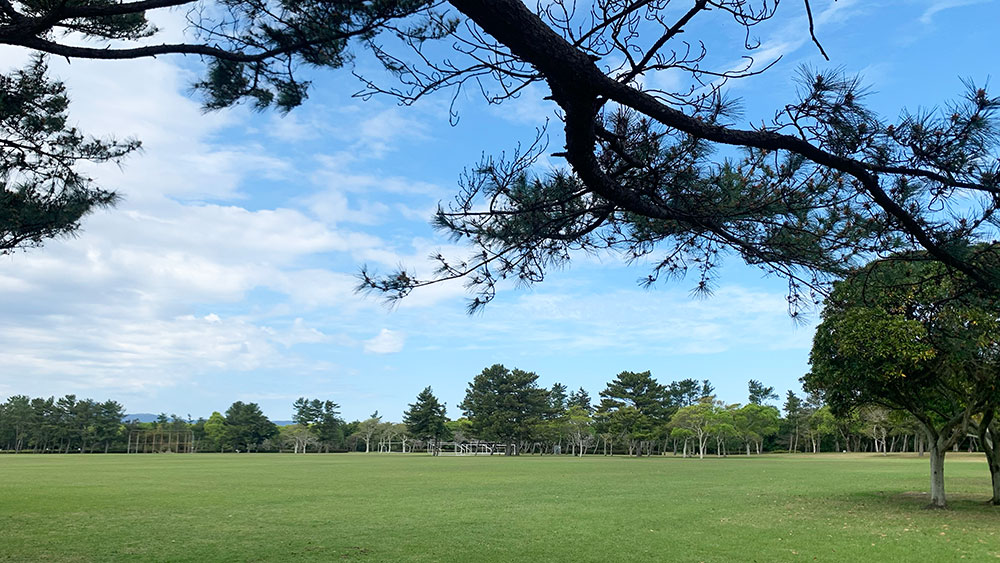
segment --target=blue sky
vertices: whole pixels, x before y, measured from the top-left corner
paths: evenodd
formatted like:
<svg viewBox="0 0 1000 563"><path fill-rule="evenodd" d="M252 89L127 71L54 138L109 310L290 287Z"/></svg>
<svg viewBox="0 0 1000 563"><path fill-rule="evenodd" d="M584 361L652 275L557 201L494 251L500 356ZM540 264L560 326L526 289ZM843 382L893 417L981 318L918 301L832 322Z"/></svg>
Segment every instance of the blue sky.
<svg viewBox="0 0 1000 563"><path fill-rule="evenodd" d="M685 378L710 379L725 402L745 402L747 379L759 379L785 393L805 374L813 324L797 325L786 315L784 283L729 259L712 298L692 298L693 279L662 283L647 291L635 283L647 271L614 255L584 256L532 288L505 288L483 314L468 317L461 282L417 291L394 309L352 292L362 263L384 271L401 264L427 272L432 251L460 257L467 254L427 226L434 207L456 193L459 173L481 158L529 142L553 109L535 91L500 107L486 106L471 90L459 98L460 123L448 125L448 95L433 96L412 107L398 107L391 99L352 99L360 84L346 71L317 73L308 103L286 116L241 108L204 115L187 88L199 71L194 60L161 58L117 63L51 61L52 70L70 87L72 116L87 133L140 137L145 150L119 167L98 167L92 175L126 197L116 209L90 216L78 238L51 242L45 248L0 258L0 395L75 395L123 402L129 412L163 412L206 417L237 400L257 402L272 419L290 419L292 401L300 396L335 400L348 420L364 418L376 410L394 421L422 388L430 384L455 418L468 380L494 362L539 373L541 385L584 386L594 397L620 370L650 370L662 383ZM872 88L871 105L890 118L904 108L932 107L960 94L962 76L981 82L1000 75L995 33L1000 7L997 0L813 0L818 34L832 60L826 64L808 39L802 6L783 3L783 15L759 30L762 55L783 54L783 60L767 74L732 85L731 93L744 99L745 119L760 122L792 99L794 70L803 63L861 74ZM715 56L726 61L732 37L712 18L686 35L707 38ZM159 24L166 39L182 34L183 13L168 14ZM5 68L26 60L23 52L2 51ZM552 121L550 151L559 145L558 124Z"/></svg>

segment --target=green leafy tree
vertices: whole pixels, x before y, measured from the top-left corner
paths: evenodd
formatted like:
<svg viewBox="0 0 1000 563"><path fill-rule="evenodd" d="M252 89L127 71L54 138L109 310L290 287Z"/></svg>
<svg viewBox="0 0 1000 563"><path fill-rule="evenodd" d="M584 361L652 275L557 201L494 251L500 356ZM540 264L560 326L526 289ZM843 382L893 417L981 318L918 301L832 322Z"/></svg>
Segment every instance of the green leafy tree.
<svg viewBox="0 0 1000 563"><path fill-rule="evenodd" d="M824 436L828 436L833 435L836 431L836 421L829 407L824 405L810 413L806 421L806 434L809 439L812 446L812 452L817 453L821 451L821 446Z"/></svg>
<svg viewBox="0 0 1000 563"><path fill-rule="evenodd" d="M294 453L305 453L307 448L311 445L315 445L317 441L315 434L306 426L302 424L293 424L279 427L279 438L285 446L291 443Z"/></svg>
<svg viewBox="0 0 1000 563"><path fill-rule="evenodd" d="M404 412L403 421L411 435L428 443L427 451L437 456L440 452L439 442L441 438L447 434L446 424L447 420L445 404L440 403L433 393L432 389L429 385L418 394L414 403L408 405L408 409Z"/></svg>
<svg viewBox="0 0 1000 563"><path fill-rule="evenodd" d="M320 400L311 400L301 397L292 402L294 411L292 419L296 424L307 426L314 423L319 418L321 410Z"/></svg>
<svg viewBox="0 0 1000 563"><path fill-rule="evenodd" d="M699 458L703 458L706 450L707 441L711 437L713 425L716 423L718 407L712 397L702 398L697 404L682 407L671 417L668 427L672 434L685 438L694 438L697 444ZM687 443L685 439L685 457L687 453Z"/></svg>
<svg viewBox="0 0 1000 563"><path fill-rule="evenodd" d="M763 405L770 401L779 399L778 394L774 392L774 387L765 386L759 381L751 379L748 383L749 403L757 405Z"/></svg>
<svg viewBox="0 0 1000 563"><path fill-rule="evenodd" d="M561 415L568 407L567 403L568 399L567 390L566 386L557 382L552 385L548 392L550 408L556 416Z"/></svg>
<svg viewBox="0 0 1000 563"><path fill-rule="evenodd" d="M343 443L345 434L343 428L344 422L340 417L340 405L328 400L324 401L317 399L308 399L301 397L293 403L293 421L309 429L314 435L316 439L314 442L321 445L328 453L331 447L339 447ZM305 454L305 445L304 443L301 452Z"/></svg>
<svg viewBox="0 0 1000 563"><path fill-rule="evenodd" d="M217 411L214 411L204 425L205 438L210 441L212 446L218 449L223 452L229 444L225 417Z"/></svg>
<svg viewBox="0 0 1000 563"><path fill-rule="evenodd" d="M577 404L569 407L566 414L566 426L572 448L574 454L581 457L585 454L588 446L593 442L594 436L594 427L592 414L589 409Z"/></svg>
<svg viewBox="0 0 1000 563"><path fill-rule="evenodd" d="M17 395L9 398L0 408L0 422L8 434L8 449L12 449L15 453L19 453L26 445L32 433L35 421L30 397L23 395Z"/></svg>
<svg viewBox="0 0 1000 563"><path fill-rule="evenodd" d="M716 401L716 407L709 429L710 433L716 438L716 454L723 457L729 455L726 446L728 439L737 436L737 431L734 418L734 412L739 404L726 405L720 402Z"/></svg>
<svg viewBox="0 0 1000 563"><path fill-rule="evenodd" d="M780 414L777 408L772 406L750 403L735 410L733 414L733 424L737 435L744 441L747 455L751 454L751 445L755 445L756 454L762 454L762 444L765 439L778 433L780 426Z"/></svg>
<svg viewBox="0 0 1000 563"><path fill-rule="evenodd" d="M808 415L808 411L801 398L796 395L792 390L788 390L783 408L785 412L785 419L788 429L788 449L789 453L794 453L798 451L799 438L802 432L804 420Z"/></svg>
<svg viewBox="0 0 1000 563"><path fill-rule="evenodd" d="M46 452L50 447L57 447L58 435L59 413L53 396L46 399L40 398L31 399L32 415L32 432L30 438L34 451Z"/></svg>
<svg viewBox="0 0 1000 563"><path fill-rule="evenodd" d="M245 403L238 401L232 404L226 412L225 417L226 438L238 449L245 451L251 451L256 449L267 439L277 437L279 432L276 426L268 420L256 403Z"/></svg>
<svg viewBox="0 0 1000 563"><path fill-rule="evenodd" d="M104 451L106 454L117 441L119 444L122 436L123 427L122 420L125 415L125 411L124 406L115 401L110 400L97 404L95 409L93 423L93 432L92 437L95 443L103 443L104 447Z"/></svg>
<svg viewBox="0 0 1000 563"><path fill-rule="evenodd" d="M508 455L515 453L515 448L510 446L523 446L533 441L544 418L549 410L549 397L547 391L537 385L538 375L517 369L510 370L499 363L485 369L469 383L464 400L459 406L470 421L473 434L485 440L503 443L509 446L506 451Z"/></svg>
<svg viewBox="0 0 1000 563"><path fill-rule="evenodd" d="M471 421L468 418L462 417L456 420L451 420L446 423L446 428L450 439L459 444L468 443L473 436L473 430Z"/></svg>
<svg viewBox="0 0 1000 563"><path fill-rule="evenodd" d="M667 393L668 403L677 408L696 404L702 399L710 395L713 388L707 379L701 382L691 378L672 382L667 386Z"/></svg>
<svg viewBox="0 0 1000 563"><path fill-rule="evenodd" d="M399 430L397 424L389 421L379 423L376 430L376 435L378 439L379 453L391 453L392 449L392 444L395 439Z"/></svg>
<svg viewBox="0 0 1000 563"><path fill-rule="evenodd" d="M931 478L931 507L945 507L944 457L948 448L966 435L976 416L996 402L995 365L990 359L996 347L998 317L995 302L982 296L974 282L949 275L940 264L930 261L901 260L872 264L836 285L823 310L810 357L812 368L803 379L808 389L819 390L836 415L855 407L880 407L887 410L906 410L916 419L926 435L930 446Z"/></svg>
<svg viewBox="0 0 1000 563"><path fill-rule="evenodd" d="M607 429L614 434L623 437L627 442L630 454L640 455L644 451L649 452L652 441L656 439L671 414L666 407L667 388L656 381L649 371L641 372L623 371L616 376L600 394L602 398L594 416L607 423Z"/></svg>
<svg viewBox="0 0 1000 563"><path fill-rule="evenodd" d="M378 410L367 419L359 423L355 432L360 438L364 440L365 446L365 453L369 453L371 450L371 442L378 434L381 422L381 416L378 415Z"/></svg>
<svg viewBox="0 0 1000 563"><path fill-rule="evenodd" d="M594 409L589 393L581 386L579 389L570 393L567 399L567 408L571 408L574 406L580 407L592 414Z"/></svg>

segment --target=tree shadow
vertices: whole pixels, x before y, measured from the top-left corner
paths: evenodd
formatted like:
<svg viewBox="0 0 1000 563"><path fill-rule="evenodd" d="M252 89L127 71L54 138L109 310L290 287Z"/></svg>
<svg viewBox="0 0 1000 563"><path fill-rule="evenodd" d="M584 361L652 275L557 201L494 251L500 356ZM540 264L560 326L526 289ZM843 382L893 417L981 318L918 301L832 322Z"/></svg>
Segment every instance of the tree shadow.
<svg viewBox="0 0 1000 563"><path fill-rule="evenodd" d="M885 506L907 510L916 509L935 509L939 508L930 504L930 492L918 491L908 491L900 493L887 493L879 491L870 497L872 502L879 502ZM990 495L979 493L959 493L947 493L947 506L946 510L960 512L977 512L993 514L1000 514L1000 506L990 504Z"/></svg>

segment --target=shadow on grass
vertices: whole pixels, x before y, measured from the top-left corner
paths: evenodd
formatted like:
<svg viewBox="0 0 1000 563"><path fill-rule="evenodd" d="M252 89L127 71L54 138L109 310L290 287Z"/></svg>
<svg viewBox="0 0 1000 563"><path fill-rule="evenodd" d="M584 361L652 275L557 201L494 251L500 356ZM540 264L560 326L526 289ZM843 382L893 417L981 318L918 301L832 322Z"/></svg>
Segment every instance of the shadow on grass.
<svg viewBox="0 0 1000 563"><path fill-rule="evenodd" d="M957 493L946 493L947 505L948 510L959 512L974 512L993 515L1000 514L1000 507L990 503L990 496L983 494ZM931 508L929 492L908 491L906 492L884 496L887 505L896 505L908 508L915 506L922 508Z"/></svg>
<svg viewBox="0 0 1000 563"><path fill-rule="evenodd" d="M909 491L898 493L878 491L850 494L844 500L848 499L872 507L879 507L889 510L904 512L935 508L930 505L930 493L920 491ZM970 515L988 515L993 516L1000 515L1000 506L990 504L990 496L985 494L960 493L947 493L947 510L958 513L966 513Z"/></svg>

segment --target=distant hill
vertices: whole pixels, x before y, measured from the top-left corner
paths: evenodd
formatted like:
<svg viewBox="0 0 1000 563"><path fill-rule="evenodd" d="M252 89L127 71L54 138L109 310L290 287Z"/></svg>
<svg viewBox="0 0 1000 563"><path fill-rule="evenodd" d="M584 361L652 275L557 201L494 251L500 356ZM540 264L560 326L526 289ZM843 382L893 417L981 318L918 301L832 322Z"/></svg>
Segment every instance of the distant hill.
<svg viewBox="0 0 1000 563"><path fill-rule="evenodd" d="M159 415L150 413L135 413L133 414L126 414L123 418L124 421L137 420L140 422L155 422Z"/></svg>
<svg viewBox="0 0 1000 563"><path fill-rule="evenodd" d="M132 414L127 414L123 417L123 421L137 420L140 422L155 422L158 418L160 414L146 413L136 413ZM273 423L278 426L285 426L293 424L295 423L290 420L272 420Z"/></svg>

